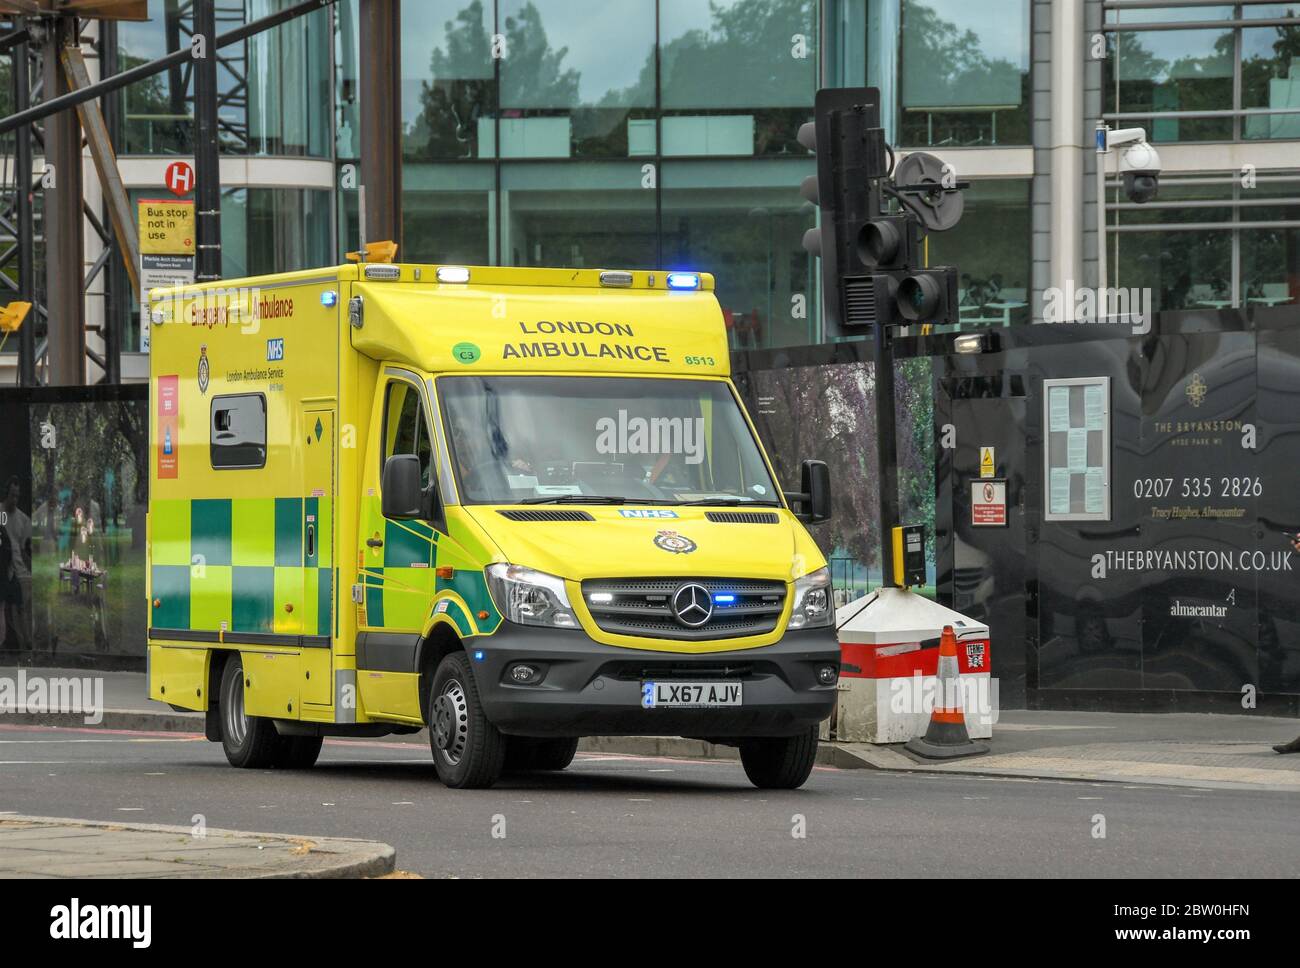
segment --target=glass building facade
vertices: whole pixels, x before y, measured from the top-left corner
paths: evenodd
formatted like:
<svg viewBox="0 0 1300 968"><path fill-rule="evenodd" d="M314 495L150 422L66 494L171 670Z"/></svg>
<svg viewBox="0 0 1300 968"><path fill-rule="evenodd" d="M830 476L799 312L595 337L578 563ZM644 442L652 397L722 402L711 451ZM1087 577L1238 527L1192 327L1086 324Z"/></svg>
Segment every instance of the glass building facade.
<svg viewBox="0 0 1300 968"><path fill-rule="evenodd" d="M735 349L787 347L821 341L819 265L800 245L818 215L796 190L815 162L794 138L820 86L874 85L882 90L882 124L897 151L937 152L970 181L962 223L928 240L929 263L959 265L963 328L1034 322L1047 278L1044 240L1059 230L1080 232L1085 282L1096 255L1095 187L1088 176L1081 213L1073 228L1053 222L1050 171L1053 43L1052 3L1034 0L401 0L402 250L403 260L503 265L686 268L713 272ZM1142 9L1105 0L1082 0L1090 63L1076 92L1090 136L1094 120L1146 128L1166 162L1159 198L1143 207L1128 202L1115 178L1106 192L1106 235L1111 286L1151 288L1155 309L1279 304L1300 299L1300 3L1168 4ZM340 1L219 51L224 270L229 277L327 264L358 244L360 0ZM135 198L156 194L166 160L193 155L192 76L186 66L136 84L115 96L110 116L124 177ZM116 24L98 43L113 48L119 70L189 45L189 6L179 0L149 0L149 22ZM293 4L295 0L218 0L219 33ZM130 322L123 346L135 346L136 312L119 266L107 289Z"/></svg>

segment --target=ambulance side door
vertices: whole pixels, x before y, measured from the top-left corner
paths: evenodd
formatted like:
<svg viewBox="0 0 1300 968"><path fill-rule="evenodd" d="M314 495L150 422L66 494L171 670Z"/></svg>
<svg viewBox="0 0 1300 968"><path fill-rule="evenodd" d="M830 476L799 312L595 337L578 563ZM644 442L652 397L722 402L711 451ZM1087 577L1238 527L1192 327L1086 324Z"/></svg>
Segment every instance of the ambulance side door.
<svg viewBox="0 0 1300 968"><path fill-rule="evenodd" d="M423 388L412 373L409 378L390 367L381 378L379 390L381 403L379 419L364 475L367 482L358 534L363 596L358 618L361 630L387 634L369 636L363 668L402 673L414 672L415 651L428 615L434 592L435 529L427 521L386 519L381 512L383 465L391 455L414 454L419 458L423 486L428 487L434 477L434 455Z"/></svg>

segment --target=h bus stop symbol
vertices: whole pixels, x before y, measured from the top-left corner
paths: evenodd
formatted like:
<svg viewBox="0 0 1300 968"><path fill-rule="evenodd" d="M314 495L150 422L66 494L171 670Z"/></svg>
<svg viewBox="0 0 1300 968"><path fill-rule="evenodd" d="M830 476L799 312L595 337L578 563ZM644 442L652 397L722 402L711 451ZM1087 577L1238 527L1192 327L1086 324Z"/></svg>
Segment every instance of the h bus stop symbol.
<svg viewBox="0 0 1300 968"><path fill-rule="evenodd" d="M195 183L195 174L191 165L183 161L177 161L170 164L165 171L164 181L167 188L173 193L179 196L183 196L193 191Z"/></svg>

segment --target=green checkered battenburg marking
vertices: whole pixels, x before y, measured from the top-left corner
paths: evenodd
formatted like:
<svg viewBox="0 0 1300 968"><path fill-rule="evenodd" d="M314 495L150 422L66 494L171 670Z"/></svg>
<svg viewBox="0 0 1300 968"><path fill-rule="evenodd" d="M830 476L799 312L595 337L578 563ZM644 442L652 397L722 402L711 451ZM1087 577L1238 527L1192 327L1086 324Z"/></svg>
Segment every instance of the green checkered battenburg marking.
<svg viewBox="0 0 1300 968"><path fill-rule="evenodd" d="M151 572L153 598L161 603L151 612L153 628L288 634L332 635L332 602L335 579L331 550L331 500L314 498L155 500L151 506L152 553ZM294 604L292 613L276 607L277 602ZM304 537L310 533L310 548Z"/></svg>

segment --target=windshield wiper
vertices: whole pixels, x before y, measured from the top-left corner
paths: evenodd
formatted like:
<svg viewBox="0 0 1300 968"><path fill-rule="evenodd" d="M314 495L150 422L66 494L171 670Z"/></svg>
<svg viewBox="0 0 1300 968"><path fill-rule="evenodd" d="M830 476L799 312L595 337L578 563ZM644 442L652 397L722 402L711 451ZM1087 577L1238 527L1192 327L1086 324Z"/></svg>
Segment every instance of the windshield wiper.
<svg viewBox="0 0 1300 968"><path fill-rule="evenodd" d="M677 502L677 506L752 506L775 507L780 506L775 502L760 502L741 498L728 497L724 498L711 498Z"/></svg>
<svg viewBox="0 0 1300 968"><path fill-rule="evenodd" d="M549 495L522 499L516 503L524 505L541 504L580 503L618 505L626 503L626 499L621 497L597 495L569 494Z"/></svg>

